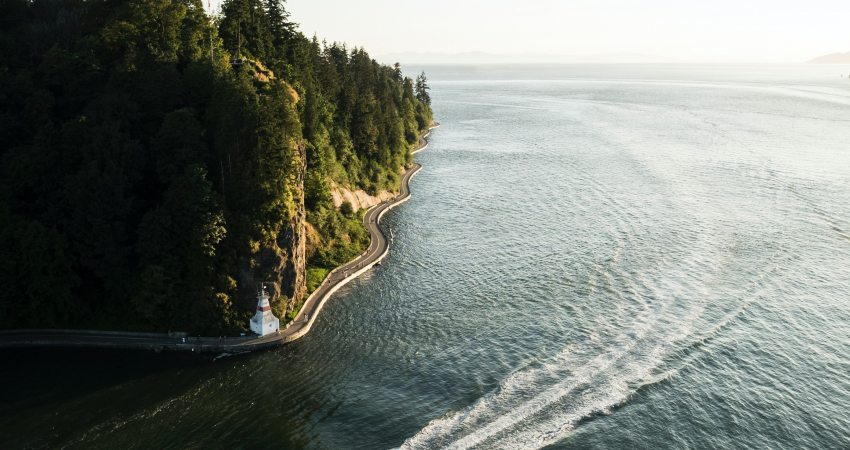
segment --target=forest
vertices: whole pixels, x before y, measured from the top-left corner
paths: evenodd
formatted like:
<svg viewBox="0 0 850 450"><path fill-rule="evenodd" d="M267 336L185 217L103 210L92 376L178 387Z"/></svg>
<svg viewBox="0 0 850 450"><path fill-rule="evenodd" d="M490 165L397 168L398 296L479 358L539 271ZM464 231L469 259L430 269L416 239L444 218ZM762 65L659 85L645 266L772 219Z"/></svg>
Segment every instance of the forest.
<svg viewBox="0 0 850 450"><path fill-rule="evenodd" d="M0 328L66 328L142 331L178 331L211 335L245 331L256 306L256 289L263 282L273 290L272 310L286 321L327 271L361 253L370 240L359 211L333 206L331 183L371 194L398 190L401 170L412 162L410 150L433 121L426 76L404 77L400 67L377 64L363 49L303 36L280 0L226 0L217 15L209 15L199 0L0 0Z"/></svg>

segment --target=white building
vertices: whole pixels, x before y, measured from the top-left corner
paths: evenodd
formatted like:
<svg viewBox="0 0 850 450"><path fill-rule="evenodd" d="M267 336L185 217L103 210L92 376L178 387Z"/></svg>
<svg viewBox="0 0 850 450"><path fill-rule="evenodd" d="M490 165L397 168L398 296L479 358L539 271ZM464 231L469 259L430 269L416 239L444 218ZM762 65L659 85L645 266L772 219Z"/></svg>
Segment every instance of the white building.
<svg viewBox="0 0 850 450"><path fill-rule="evenodd" d="M263 285L260 292L256 315L251 320L250 327L253 332L261 336L263 336L280 331L279 330L279 319L272 314L269 302L269 297L265 291L265 286Z"/></svg>

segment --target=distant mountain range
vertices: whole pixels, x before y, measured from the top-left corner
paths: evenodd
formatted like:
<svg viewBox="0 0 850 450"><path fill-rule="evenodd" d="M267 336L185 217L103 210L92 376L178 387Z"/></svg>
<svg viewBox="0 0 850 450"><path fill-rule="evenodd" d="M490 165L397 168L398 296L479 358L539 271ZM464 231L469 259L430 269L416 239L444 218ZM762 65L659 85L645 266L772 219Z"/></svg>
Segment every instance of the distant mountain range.
<svg viewBox="0 0 850 450"><path fill-rule="evenodd" d="M522 63L661 63L680 62L673 58L624 52L619 53L592 55L564 55L536 53L495 54L477 51L472 52L452 53L421 53L413 52L393 53L375 56L376 61L386 64L392 64L398 62L405 64L477 64Z"/></svg>
<svg viewBox="0 0 850 450"><path fill-rule="evenodd" d="M850 64L850 52L845 53L834 53L818 57L806 62L808 64Z"/></svg>

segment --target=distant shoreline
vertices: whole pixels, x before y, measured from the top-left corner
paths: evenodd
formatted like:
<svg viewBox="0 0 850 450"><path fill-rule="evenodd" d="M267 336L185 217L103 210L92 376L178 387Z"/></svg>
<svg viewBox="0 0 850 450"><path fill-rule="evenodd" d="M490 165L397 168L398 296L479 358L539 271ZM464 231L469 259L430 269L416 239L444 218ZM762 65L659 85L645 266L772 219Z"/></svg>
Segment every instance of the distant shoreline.
<svg viewBox="0 0 850 450"><path fill-rule="evenodd" d="M807 64L850 64L850 51L845 53L834 53L826 55L821 56L805 62Z"/></svg>
<svg viewBox="0 0 850 450"><path fill-rule="evenodd" d="M403 64L504 64L561 64L630 63L677 63L682 61L675 58L662 56L625 52L585 55L566 55L529 52L525 53L508 53L502 54L473 51L457 53L427 52L423 53L415 52L393 53L375 56L375 59L386 64L391 64L399 60Z"/></svg>

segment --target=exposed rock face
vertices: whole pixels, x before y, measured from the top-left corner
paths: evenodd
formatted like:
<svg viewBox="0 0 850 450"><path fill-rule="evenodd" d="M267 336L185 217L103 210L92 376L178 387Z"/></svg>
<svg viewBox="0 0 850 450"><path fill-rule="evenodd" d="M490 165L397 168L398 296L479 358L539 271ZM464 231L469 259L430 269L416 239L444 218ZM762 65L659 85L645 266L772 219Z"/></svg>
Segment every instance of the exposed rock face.
<svg viewBox="0 0 850 450"><path fill-rule="evenodd" d="M306 261L305 248L307 239L306 234L306 213L304 201L304 191L303 184L306 167L306 149L302 142L298 147L298 169L295 182L295 189L297 193L296 204L296 211L288 227L280 232L275 244L286 251L286 257L283 265L278 272L280 283L280 295L288 300L284 311L289 312L300 302L306 292Z"/></svg>
<svg viewBox="0 0 850 450"><path fill-rule="evenodd" d="M287 226L281 229L271 246L262 247L239 266L239 297L248 308L256 307L257 288L263 282L271 298L270 302L273 309L283 313L289 312L301 301L306 290L306 260L305 249L307 241L306 230L307 226L303 184L306 167L306 148L301 142L296 149L295 161L297 168L293 189L293 199L296 205L295 213Z"/></svg>
<svg viewBox="0 0 850 450"><path fill-rule="evenodd" d="M342 203L346 201L351 203L355 212L361 208L369 208L393 197L395 194L388 191L382 191L376 196L371 196L362 190L352 191L331 181L331 193L334 206L339 208ZM402 176L405 170L402 167Z"/></svg>
<svg viewBox="0 0 850 450"><path fill-rule="evenodd" d="M308 222L306 224L306 242L305 255L307 259L308 259L314 255L316 251L320 249L323 245L322 238L314 227Z"/></svg>

